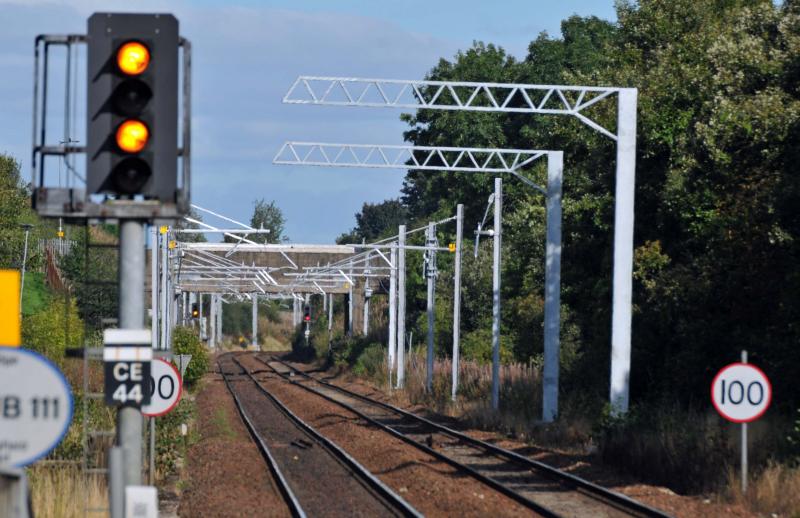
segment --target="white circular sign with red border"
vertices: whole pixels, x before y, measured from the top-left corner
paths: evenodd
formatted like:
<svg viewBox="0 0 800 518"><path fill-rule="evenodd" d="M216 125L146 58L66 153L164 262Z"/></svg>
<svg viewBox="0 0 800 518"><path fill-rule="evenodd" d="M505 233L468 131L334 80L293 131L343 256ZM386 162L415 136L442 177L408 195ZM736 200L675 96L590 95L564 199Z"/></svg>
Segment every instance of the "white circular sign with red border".
<svg viewBox="0 0 800 518"><path fill-rule="evenodd" d="M182 380L178 371L171 363L159 358L151 360L151 377L149 385L149 389L151 393L151 403L141 407L142 414L151 417L157 417L165 414L171 411L179 402L182 392Z"/></svg>
<svg viewBox="0 0 800 518"><path fill-rule="evenodd" d="M772 388L769 380L762 370L752 364L740 363L733 363L721 369L715 377L711 386L711 395L713 404L720 415L730 421L737 423L746 423L756 420L765 413L770 404L772 396Z"/></svg>

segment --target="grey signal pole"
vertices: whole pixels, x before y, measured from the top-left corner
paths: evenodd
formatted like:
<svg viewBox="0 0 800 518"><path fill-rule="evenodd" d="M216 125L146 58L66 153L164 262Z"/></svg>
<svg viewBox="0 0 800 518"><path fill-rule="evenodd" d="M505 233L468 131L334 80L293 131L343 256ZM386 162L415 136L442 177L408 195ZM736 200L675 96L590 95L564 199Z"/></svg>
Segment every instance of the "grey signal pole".
<svg viewBox="0 0 800 518"><path fill-rule="evenodd" d="M398 247L397 252L398 262L397 266L398 270L398 282L397 295L398 299L397 308L397 381L396 387L401 389L404 385L405 353L405 311L406 301L405 278L405 253L406 231L406 225L400 225L398 233Z"/></svg>
<svg viewBox="0 0 800 518"><path fill-rule="evenodd" d="M436 263L435 252L428 249L427 254L428 261L426 266L427 288L427 312L428 330L427 334L426 379L426 390L430 393L432 389L432 382L434 366L434 329L435 325L434 304L435 295ZM435 240L435 228L434 223L429 222L427 232L427 245L431 245Z"/></svg>
<svg viewBox="0 0 800 518"><path fill-rule="evenodd" d="M120 227L119 270L119 329L142 329L144 325L145 239L144 223L138 221L122 220ZM142 449L142 416L139 408L123 407L118 410L117 441L123 452L123 474L124 486L141 485Z"/></svg>
<svg viewBox="0 0 800 518"><path fill-rule="evenodd" d="M391 388L391 375L392 371L395 367L395 363L397 351L397 250L394 246L390 251L390 259L391 265L390 276L389 299L389 317L388 356L388 368L390 380L389 385Z"/></svg>
<svg viewBox="0 0 800 518"><path fill-rule="evenodd" d="M460 306L461 284L461 262L463 227L463 204L458 204L456 216L456 244L454 263L454 286L453 309L453 340L452 363L452 387L451 398L455 401L457 393L459 370L460 324Z"/></svg>
<svg viewBox="0 0 800 518"><path fill-rule="evenodd" d="M500 292L501 286L500 263L501 259L502 197L502 178L495 178L494 221L493 252L493 310L492 333L492 408L496 411L499 407L499 382L500 360L500 333L501 303Z"/></svg>

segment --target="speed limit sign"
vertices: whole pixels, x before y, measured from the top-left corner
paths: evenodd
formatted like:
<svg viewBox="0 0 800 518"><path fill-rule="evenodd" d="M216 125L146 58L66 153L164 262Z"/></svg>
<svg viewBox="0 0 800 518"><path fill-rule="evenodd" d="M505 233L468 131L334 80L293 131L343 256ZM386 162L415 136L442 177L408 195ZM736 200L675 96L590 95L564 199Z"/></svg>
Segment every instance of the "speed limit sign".
<svg viewBox="0 0 800 518"><path fill-rule="evenodd" d="M182 380L178 370L170 363L160 358L154 359L151 363L151 374L147 392L151 395L150 404L142 406L141 410L143 415L151 417L157 417L165 414L172 410L179 402L182 391Z"/></svg>
<svg viewBox="0 0 800 518"><path fill-rule="evenodd" d="M737 423L746 423L756 420L765 413L770 404L772 396L772 388L768 378L761 369L751 364L741 362L728 365L720 370L712 382L711 391L712 401L719 414L730 421Z"/></svg>

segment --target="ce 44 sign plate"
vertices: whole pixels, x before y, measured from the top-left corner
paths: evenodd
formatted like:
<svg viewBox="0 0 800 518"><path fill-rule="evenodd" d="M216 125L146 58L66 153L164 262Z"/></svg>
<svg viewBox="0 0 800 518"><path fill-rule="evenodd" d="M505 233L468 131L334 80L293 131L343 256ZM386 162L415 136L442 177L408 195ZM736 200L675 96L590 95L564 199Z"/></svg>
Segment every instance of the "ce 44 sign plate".
<svg viewBox="0 0 800 518"><path fill-rule="evenodd" d="M111 406L127 406L140 407L150 403L150 392L149 387L151 375L151 361L152 357L151 334L150 330L123 330L113 329L104 331L104 348L103 352L105 381L105 402Z"/></svg>

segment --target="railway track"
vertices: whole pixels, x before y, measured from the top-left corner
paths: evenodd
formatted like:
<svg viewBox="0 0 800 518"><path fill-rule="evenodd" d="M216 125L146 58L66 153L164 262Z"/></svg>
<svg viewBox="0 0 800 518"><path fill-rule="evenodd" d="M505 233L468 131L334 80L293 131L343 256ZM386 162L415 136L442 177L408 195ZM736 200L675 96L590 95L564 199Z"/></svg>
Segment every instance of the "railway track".
<svg viewBox="0 0 800 518"><path fill-rule="evenodd" d="M556 517L581 516L604 517L636 516L641 517L668 517L665 513L623 495L542 463L466 435L424 418L388 404L348 390L306 373L279 359L255 356L272 373L306 390L337 404L396 437L465 472L543 516Z"/></svg>
<svg viewBox="0 0 800 518"><path fill-rule="evenodd" d="M391 516L418 517L423 516L345 452L291 412L283 403L267 391L239 361L233 354L221 356L218 362L219 370L241 416L261 452L292 515L298 517L313 516Z"/></svg>

